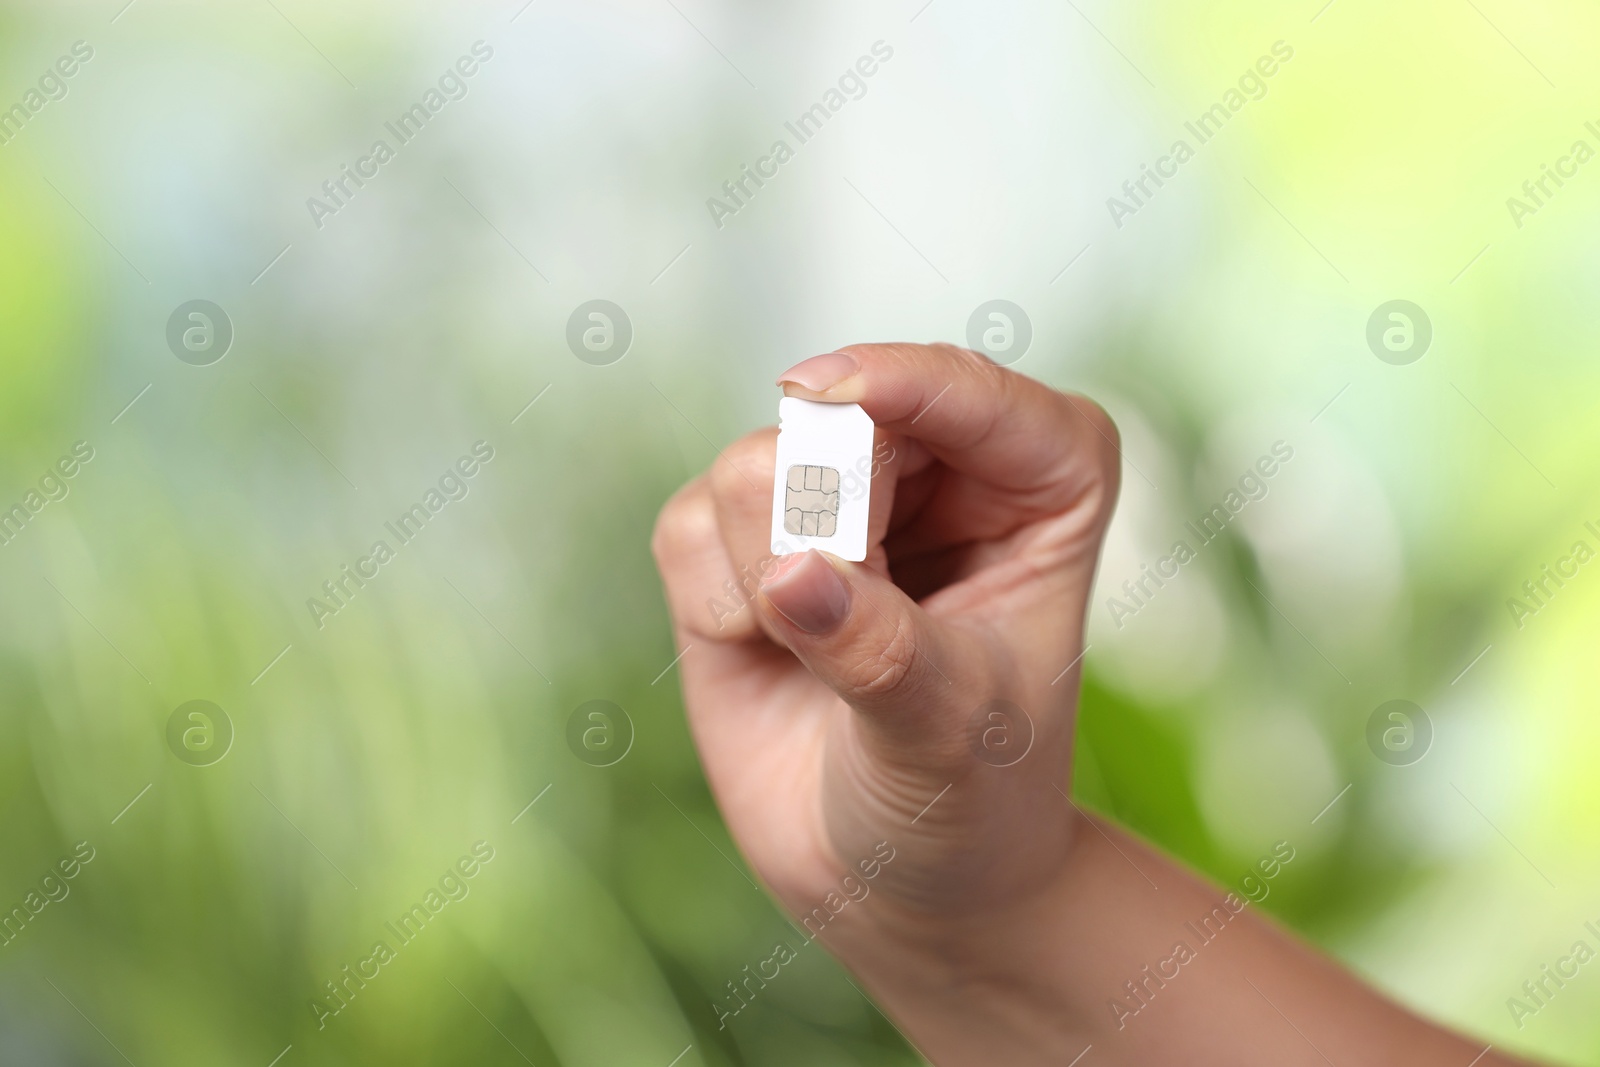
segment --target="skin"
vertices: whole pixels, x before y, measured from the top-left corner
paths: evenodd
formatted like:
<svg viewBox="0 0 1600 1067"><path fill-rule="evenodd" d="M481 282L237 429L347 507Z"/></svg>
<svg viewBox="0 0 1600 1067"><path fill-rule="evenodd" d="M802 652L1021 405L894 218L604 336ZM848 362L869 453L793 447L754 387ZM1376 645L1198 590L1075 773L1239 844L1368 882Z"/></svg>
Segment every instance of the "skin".
<svg viewBox="0 0 1600 1067"><path fill-rule="evenodd" d="M878 427L880 466L872 481L868 560L855 564L813 551L771 560L769 546L776 429L749 434L664 506L652 542L680 647L695 645L681 665L688 719L714 795L742 853L781 904L850 969L924 1056L938 1066L1065 1064L1092 1046L1084 1065L1181 1063L1206 1067L1499 1066L1516 1062L1443 1030L1395 1005L1228 894L1068 799L1087 599L1120 481L1117 429L1102 409L950 346L858 345L800 364L781 379L787 395L862 405ZM1228 922L1214 941L1205 944L1186 927L1222 906ZM1021 707L995 734L975 711L995 699ZM1165 981L1154 971L1182 939L1196 955ZM1032 726L1025 758L980 758L987 742L1020 743ZM730 615L729 587L759 575L755 599ZM871 896L840 908L847 889L866 885Z"/></svg>

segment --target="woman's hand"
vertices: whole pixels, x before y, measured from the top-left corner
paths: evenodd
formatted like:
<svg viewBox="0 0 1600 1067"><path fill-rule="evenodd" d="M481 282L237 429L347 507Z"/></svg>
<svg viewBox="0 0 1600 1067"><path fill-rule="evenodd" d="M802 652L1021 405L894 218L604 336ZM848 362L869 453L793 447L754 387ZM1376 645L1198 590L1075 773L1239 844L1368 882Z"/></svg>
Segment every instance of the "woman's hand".
<svg viewBox="0 0 1600 1067"><path fill-rule="evenodd" d="M1183 1063L1192 1067L1497 1066L1513 1062L1409 1014L1267 922L1242 899L1203 882L1114 826L1079 812L1067 798L1086 602L1119 481L1116 431L1100 408L945 345L861 345L803 362L781 379L790 396L861 404L879 427L882 464L872 481L869 558L859 565L812 553L775 560L768 554L776 431L747 436L665 506L653 540L677 631L690 724L726 823L754 868L796 917L858 976L922 1052L940 1066L1062 1064Z"/></svg>
<svg viewBox="0 0 1600 1067"><path fill-rule="evenodd" d="M945 926L948 917L1009 908L1057 878L1080 823L1067 795L1086 599L1118 485L1117 433L1103 410L954 347L889 344L857 346L806 361L781 378L788 396L860 404L879 427L878 466L871 488L869 556L861 565L811 552L774 560L769 551L776 429L747 435L665 505L653 540L681 647L690 646L681 666L691 727L728 826L754 868L793 913L805 918L850 876L862 883L861 863L893 853L871 884L878 918Z"/></svg>

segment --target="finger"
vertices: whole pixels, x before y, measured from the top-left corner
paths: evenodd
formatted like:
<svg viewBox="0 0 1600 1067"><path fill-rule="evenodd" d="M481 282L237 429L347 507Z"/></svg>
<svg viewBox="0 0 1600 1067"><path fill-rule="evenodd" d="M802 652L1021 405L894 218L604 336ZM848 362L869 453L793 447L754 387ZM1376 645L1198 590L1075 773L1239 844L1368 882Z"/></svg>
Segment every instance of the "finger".
<svg viewBox="0 0 1600 1067"><path fill-rule="evenodd" d="M807 748L821 747L820 717L794 713L822 691L785 648L766 639L756 623L755 577L748 577L749 593L731 593L744 581L731 564L720 537L708 476L701 475L674 495L663 508L651 541L675 625L676 671L682 683L688 722L709 781L736 833L742 840L770 841L782 836L769 820L785 807L761 803L782 787L787 766L805 765Z"/></svg>
<svg viewBox="0 0 1600 1067"><path fill-rule="evenodd" d="M879 425L915 442L940 462L906 485L922 502L913 521L897 526L888 546L896 562L921 557L913 587L919 592L946 575L958 579L923 602L937 618L968 614L984 620L1032 663L1053 674L1081 649L1083 614L1099 548L1115 502L1120 463L1115 427L1097 406L1000 367L971 352L951 346L860 345L808 360L781 376L786 392L827 401L857 401Z"/></svg>
<svg viewBox="0 0 1600 1067"><path fill-rule="evenodd" d="M894 762L922 767L961 759L961 711L993 696L991 664L996 653L980 635L962 634L932 618L888 579L869 568L812 551L783 558L761 585L758 607L776 634L818 679L862 715L863 726L880 754Z"/></svg>
<svg viewBox="0 0 1600 1067"><path fill-rule="evenodd" d="M759 569L759 565L772 557L770 546L771 515L777 430L772 426L745 435L728 445L707 474L717 522L717 533L735 567L745 566Z"/></svg>
<svg viewBox="0 0 1600 1067"><path fill-rule="evenodd" d="M746 641L758 633L756 613L748 608L756 593L759 577L739 573L730 560L719 531L718 518L708 477L703 475L683 486L663 507L652 535L651 548L663 580L669 611L679 632L685 638L724 642Z"/></svg>
<svg viewBox="0 0 1600 1067"><path fill-rule="evenodd" d="M961 494L945 492L929 506L952 508L926 518L957 521L952 529L993 537L995 529L966 530L971 524L1009 526L1073 507L1094 521L1104 521L1114 503L1120 459L1115 428L1102 410L1082 397L1072 397L997 365L972 352L945 345L875 344L853 346L805 361L779 377L787 394L823 401L859 403L877 425L921 442L933 455L959 475L965 488L986 490L977 501L960 500Z"/></svg>

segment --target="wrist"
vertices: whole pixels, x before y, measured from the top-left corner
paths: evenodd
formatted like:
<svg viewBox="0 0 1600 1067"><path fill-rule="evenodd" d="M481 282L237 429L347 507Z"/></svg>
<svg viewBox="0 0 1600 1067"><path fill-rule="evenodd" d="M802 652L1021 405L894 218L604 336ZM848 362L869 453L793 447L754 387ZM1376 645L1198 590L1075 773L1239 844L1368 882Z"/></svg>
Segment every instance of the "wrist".
<svg viewBox="0 0 1600 1067"><path fill-rule="evenodd" d="M910 907L886 894L876 908L862 909L855 922L829 931L823 942L858 977L915 1046L938 1067L1001 1063L1023 1067L1036 1063L1062 1063L1084 1047L1097 1021L1095 1002L1072 978L1083 950L1077 939L1083 920L1074 918L1075 887L1094 882L1094 871L1105 864L1105 844L1089 821L1075 810L1069 843L1052 873L1028 891L989 907L931 911Z"/></svg>

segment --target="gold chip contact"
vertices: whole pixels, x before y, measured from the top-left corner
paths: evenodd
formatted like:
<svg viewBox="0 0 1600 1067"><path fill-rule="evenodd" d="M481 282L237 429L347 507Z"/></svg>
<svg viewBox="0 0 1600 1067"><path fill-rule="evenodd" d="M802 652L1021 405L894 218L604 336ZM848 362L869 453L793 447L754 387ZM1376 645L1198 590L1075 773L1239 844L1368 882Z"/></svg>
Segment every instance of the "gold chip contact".
<svg viewBox="0 0 1600 1067"><path fill-rule="evenodd" d="M832 537L836 531L839 505L839 472L832 468L814 465L794 465L788 469L784 529L791 534L816 537Z"/></svg>

